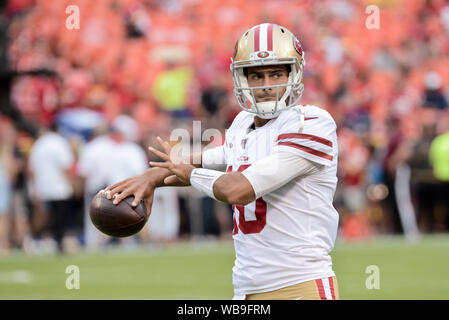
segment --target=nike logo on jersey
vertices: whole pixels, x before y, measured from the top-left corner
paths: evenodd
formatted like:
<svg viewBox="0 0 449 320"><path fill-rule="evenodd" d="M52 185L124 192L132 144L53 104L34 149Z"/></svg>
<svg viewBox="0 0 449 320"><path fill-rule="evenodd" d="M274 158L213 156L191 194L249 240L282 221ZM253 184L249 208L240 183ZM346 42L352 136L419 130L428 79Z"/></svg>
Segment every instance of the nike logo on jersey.
<svg viewBox="0 0 449 320"><path fill-rule="evenodd" d="M318 117L305 117L304 120L307 120L318 119Z"/></svg>

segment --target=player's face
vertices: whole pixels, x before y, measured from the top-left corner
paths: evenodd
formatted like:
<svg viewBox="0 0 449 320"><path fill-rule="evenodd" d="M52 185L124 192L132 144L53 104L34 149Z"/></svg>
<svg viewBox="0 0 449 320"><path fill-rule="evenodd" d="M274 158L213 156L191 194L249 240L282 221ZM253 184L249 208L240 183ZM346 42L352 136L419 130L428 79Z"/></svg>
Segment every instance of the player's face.
<svg viewBox="0 0 449 320"><path fill-rule="evenodd" d="M288 70L287 66L283 65L277 65L271 66L250 67L247 74L248 82L249 87L270 86L284 84L288 83ZM255 89L254 92L256 102L276 101L276 88L270 87L272 88L260 89ZM278 98L281 98L285 91L287 87L279 87Z"/></svg>

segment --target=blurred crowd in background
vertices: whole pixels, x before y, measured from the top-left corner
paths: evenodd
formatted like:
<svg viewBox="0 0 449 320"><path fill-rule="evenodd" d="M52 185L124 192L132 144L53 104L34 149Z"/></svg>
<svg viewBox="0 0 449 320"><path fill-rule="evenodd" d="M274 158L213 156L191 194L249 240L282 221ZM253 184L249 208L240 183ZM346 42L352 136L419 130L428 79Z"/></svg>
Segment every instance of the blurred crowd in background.
<svg viewBox="0 0 449 320"><path fill-rule="evenodd" d="M214 128L224 132L240 109L234 95L229 65L236 40L249 27L266 21L286 26L299 38L306 53L303 103L320 106L331 113L338 125L339 151L339 182L334 203L341 216L339 238L358 239L381 234L402 234L413 239L424 233L449 232L449 1L439 0L332 1L254 0L123 0L87 1L14 0L1 2L0 29L0 253L16 248L32 253L58 250L64 252L81 248L98 248L112 244L165 243L181 239L230 238L232 223L232 206L213 201L191 188L157 188L149 222L139 236L118 240L104 236L91 224L88 213L89 202L99 189L145 171L153 156L147 150L148 145L157 146L156 135L169 139L173 129L180 128L193 132L193 120L201 120L201 131ZM368 5L379 7L379 29L367 28ZM79 29L69 29L66 23L75 11L65 10L73 4L79 9ZM210 142L191 139L192 146Z"/></svg>

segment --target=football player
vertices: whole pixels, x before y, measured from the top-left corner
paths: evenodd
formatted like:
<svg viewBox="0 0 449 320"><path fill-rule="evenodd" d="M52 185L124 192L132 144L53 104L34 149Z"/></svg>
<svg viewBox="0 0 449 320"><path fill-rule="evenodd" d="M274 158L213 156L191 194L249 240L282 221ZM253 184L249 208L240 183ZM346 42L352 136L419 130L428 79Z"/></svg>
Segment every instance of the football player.
<svg viewBox="0 0 449 320"><path fill-rule="evenodd" d="M190 185L216 200L233 204L234 214L234 224L233 235L236 257L233 273L234 299L339 299L337 280L332 267L332 260L329 254L335 243L339 217L332 204L337 182L337 167L338 149L335 122L328 112L316 106L298 104L303 92L302 76L305 64L304 53L297 38L285 27L274 24L265 23L253 27L244 33L237 42L231 68L236 97L242 109L226 132L225 143L221 146L204 151L201 156L201 164L194 165L183 162L172 154L169 143L158 138L164 152L149 147L152 152L162 158L165 162L151 162L152 168L145 173L107 188L109 198L115 197L115 204L131 195L135 195L135 205L142 198L150 209L154 188L166 185Z"/></svg>

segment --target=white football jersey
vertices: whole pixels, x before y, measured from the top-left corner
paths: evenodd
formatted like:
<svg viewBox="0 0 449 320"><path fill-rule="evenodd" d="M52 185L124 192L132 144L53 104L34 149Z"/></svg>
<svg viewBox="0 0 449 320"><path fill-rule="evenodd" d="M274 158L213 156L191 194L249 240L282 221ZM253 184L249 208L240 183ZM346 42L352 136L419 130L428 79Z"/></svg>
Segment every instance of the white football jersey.
<svg viewBox="0 0 449 320"><path fill-rule="evenodd" d="M335 276L329 252L333 249L337 233L339 216L332 204L337 182L337 167L338 149L336 133L336 125L329 112L315 106L298 106L284 111L276 118L269 120L264 126L250 129L254 121L254 115L245 111L239 113L226 133L225 145L203 155L203 160L211 162L211 155L217 160L221 157L227 165L227 171L243 171L256 161L268 156L277 150L287 151L318 164L319 169L308 175L299 175L292 171L292 179L285 184L244 206L233 204L234 216L234 226L233 235L236 257L233 273L233 283L236 297L243 297L247 294L266 292L318 278Z"/></svg>

